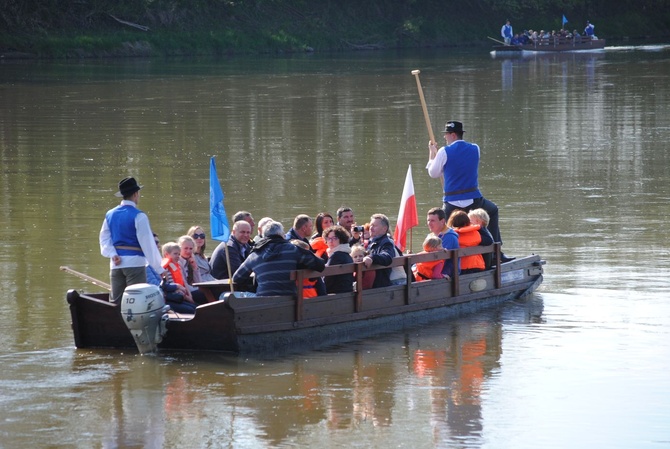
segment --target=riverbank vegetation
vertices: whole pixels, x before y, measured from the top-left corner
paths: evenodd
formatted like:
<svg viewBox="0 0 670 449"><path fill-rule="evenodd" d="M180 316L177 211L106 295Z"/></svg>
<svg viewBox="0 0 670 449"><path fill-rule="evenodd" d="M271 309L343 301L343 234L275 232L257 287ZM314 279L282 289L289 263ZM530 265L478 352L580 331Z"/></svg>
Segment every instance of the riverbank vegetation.
<svg viewBox="0 0 670 449"><path fill-rule="evenodd" d="M666 38L670 32L670 0L642 0L632 3L580 0L473 0L466 3L449 0L168 0L0 0L0 52L6 57L75 57L186 55L213 55L315 51L332 51L490 44L486 36L498 38L501 25L509 18L516 32L526 29L561 29L563 14L569 21L565 28L583 30L586 20L595 22L597 35L611 39L636 38Z"/></svg>

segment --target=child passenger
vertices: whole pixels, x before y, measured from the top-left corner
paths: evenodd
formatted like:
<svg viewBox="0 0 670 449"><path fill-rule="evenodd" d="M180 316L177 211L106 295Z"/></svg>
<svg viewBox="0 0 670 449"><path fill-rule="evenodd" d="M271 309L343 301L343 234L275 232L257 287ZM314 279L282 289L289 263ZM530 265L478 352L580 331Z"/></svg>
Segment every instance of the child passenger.
<svg viewBox="0 0 670 449"><path fill-rule="evenodd" d="M442 273L444 262L444 260L437 260L433 261L420 262L411 267L417 282L433 279L442 279L445 277ZM427 236L423 243L423 251L418 254L423 254L431 252L443 251L441 238L431 234Z"/></svg>
<svg viewBox="0 0 670 449"><path fill-rule="evenodd" d="M350 254L352 258L354 263L362 263L367 251L365 249L361 244L357 244L351 247L351 252ZM367 271L363 273L362 286L363 290L372 288L375 278L375 271ZM354 277L356 274L354 272Z"/></svg>

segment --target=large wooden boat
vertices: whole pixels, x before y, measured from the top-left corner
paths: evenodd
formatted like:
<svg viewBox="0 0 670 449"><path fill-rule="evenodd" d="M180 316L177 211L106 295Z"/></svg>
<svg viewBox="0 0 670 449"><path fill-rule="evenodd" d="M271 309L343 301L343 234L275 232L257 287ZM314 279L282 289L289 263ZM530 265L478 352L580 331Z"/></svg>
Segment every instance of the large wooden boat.
<svg viewBox="0 0 670 449"><path fill-rule="evenodd" d="M495 267L489 270L446 279L412 282L410 276L407 284L307 299L303 299L300 288L297 297L241 297L232 293L225 294L223 300L218 300L220 294L229 290L230 286L222 281L198 284L213 302L198 306L194 315L181 315L170 312L166 325L167 333L158 346L159 350L196 351L222 351L234 353L264 353L300 350L351 340L410 326L443 319L451 315L471 311L500 302L524 297L536 290L543 280L543 261L537 254L500 264L500 246L496 245L398 257L394 259L392 266L403 266L408 274L413 263L431 260L452 258L453 262L466 255L493 252ZM109 294L83 294L71 289L67 294L75 343L78 348L135 348L135 343L125 323L119 306L108 301ZM364 269L362 263L328 267L321 273L303 270L293 273L299 286L305 277L324 276L355 272L360 280ZM386 268L375 265L369 269Z"/></svg>
<svg viewBox="0 0 670 449"><path fill-rule="evenodd" d="M606 39L592 39L589 37L577 37L573 38L559 37L550 37L548 38L540 38L527 44L519 45L498 45L494 46L491 53L495 56L512 56L525 54L546 53L577 52L599 52L604 50Z"/></svg>

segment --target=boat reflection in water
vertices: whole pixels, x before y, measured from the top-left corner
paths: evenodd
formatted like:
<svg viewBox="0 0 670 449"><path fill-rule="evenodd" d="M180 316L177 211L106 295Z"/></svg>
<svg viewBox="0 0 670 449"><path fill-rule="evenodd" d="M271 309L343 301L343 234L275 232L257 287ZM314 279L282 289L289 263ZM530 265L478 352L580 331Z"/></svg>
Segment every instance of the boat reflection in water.
<svg viewBox="0 0 670 449"><path fill-rule="evenodd" d="M215 353L146 357L99 352L75 358L73 371L102 370L106 364L109 377L85 388L95 393L82 412L83 419L104 423L100 436L109 447L178 447L195 441L226 442L247 447L256 445L273 447L292 442L305 433L317 438L325 432L331 442L350 441L351 433L391 427L394 421L405 422L411 414L415 422L423 422L431 428L409 433L407 438L425 437L415 444L461 442L480 438L483 429L482 392L501 364L503 325L508 322L535 322L542 319L542 299L533 295L528 299L481 311L473 315L380 338L363 340L313 353L279 358L247 359Z"/></svg>

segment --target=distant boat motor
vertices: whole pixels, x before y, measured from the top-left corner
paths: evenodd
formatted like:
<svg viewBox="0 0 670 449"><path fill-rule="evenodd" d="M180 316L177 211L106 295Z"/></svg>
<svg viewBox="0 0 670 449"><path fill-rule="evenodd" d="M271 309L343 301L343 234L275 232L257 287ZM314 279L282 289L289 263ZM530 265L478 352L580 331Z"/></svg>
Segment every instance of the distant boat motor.
<svg viewBox="0 0 670 449"><path fill-rule="evenodd" d="M158 345L167 331L166 325L168 318L167 312L170 308L165 302L162 292L159 287L155 285L142 283L128 286L123 293L121 303L121 314L136 343L140 354L156 352Z"/></svg>

